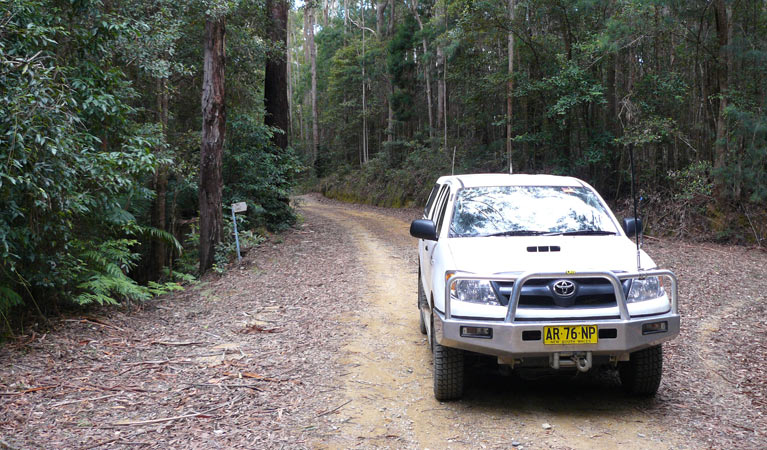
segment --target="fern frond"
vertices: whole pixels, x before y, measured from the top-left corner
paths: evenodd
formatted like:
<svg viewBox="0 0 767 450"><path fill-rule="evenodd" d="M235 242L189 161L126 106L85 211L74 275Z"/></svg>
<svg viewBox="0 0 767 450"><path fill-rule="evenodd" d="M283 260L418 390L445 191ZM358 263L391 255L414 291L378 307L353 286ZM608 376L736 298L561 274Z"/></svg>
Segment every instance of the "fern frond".
<svg viewBox="0 0 767 450"><path fill-rule="evenodd" d="M183 248L181 244L174 235L164 230L149 226L143 226L132 222L129 226L125 226L130 235L131 234L145 237L146 238L158 241L163 242L173 247L176 252L181 255L183 251Z"/></svg>
<svg viewBox="0 0 767 450"><path fill-rule="evenodd" d="M184 289L181 285L175 282L157 283L158 282L149 281L147 288L152 295L157 296L165 294L174 291L183 291Z"/></svg>
<svg viewBox="0 0 767 450"><path fill-rule="evenodd" d="M96 302L100 304L111 303L117 303L118 299L147 300L152 296L148 288L139 285L119 271L119 275L115 276L108 274L96 274L86 281L78 285L78 288L86 291L78 296L74 300L81 304Z"/></svg>
<svg viewBox="0 0 767 450"><path fill-rule="evenodd" d="M5 286L0 286L0 310L7 310L12 307L23 303L22 297L16 292L12 289Z"/></svg>

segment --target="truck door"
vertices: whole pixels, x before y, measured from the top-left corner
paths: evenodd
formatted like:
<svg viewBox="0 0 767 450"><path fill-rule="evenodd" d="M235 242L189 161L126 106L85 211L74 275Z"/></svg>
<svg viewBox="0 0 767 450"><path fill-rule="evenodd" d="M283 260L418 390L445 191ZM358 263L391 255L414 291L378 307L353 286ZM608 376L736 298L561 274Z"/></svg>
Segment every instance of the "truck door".
<svg viewBox="0 0 767 450"><path fill-rule="evenodd" d="M432 278L432 257L436 246L439 242L430 240L420 240L419 245L419 253L421 260L420 262L422 271L422 275L424 286L424 291L428 298L431 294ZM436 200L427 218L431 220L436 224L443 214L448 200L450 190L447 184L442 187Z"/></svg>

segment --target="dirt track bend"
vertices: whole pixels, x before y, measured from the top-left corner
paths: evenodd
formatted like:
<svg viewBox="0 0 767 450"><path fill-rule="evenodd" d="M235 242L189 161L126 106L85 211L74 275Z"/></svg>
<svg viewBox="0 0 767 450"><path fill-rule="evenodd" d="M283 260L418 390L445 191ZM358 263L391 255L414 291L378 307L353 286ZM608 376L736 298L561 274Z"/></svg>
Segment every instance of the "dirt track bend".
<svg viewBox="0 0 767 450"><path fill-rule="evenodd" d="M486 365L468 365L469 385L462 401L439 404L432 395L432 357L419 330L416 303L417 254L407 226L420 212L344 204L310 194L296 200L304 223L248 251L241 265L231 266L223 276L211 275L181 291L142 304L69 311L54 320L54 327L29 330L0 346L0 448L188 448L192 449L331 448L489 448L566 449L767 448L767 259L764 249L648 238L644 245L660 266L675 271L680 281L682 325L680 337L664 346L664 378L655 400L626 399L614 376L560 377L531 381L499 375Z"/></svg>
<svg viewBox="0 0 767 450"><path fill-rule="evenodd" d="M346 366L342 378L344 389L342 396L351 401L332 418L338 428L336 436L327 436L311 445L330 448L356 446L427 448L530 448L684 448L701 446L657 418L653 411L657 401L626 399L615 379L582 377L527 381L513 377L502 377L481 368L469 370L469 384L463 400L450 403L438 403L432 396L432 356L419 330L416 305L417 261L415 242L408 234L409 221L402 218L305 197L301 208L309 223L316 214L330 220L352 236L368 278L359 284L367 307L357 316L348 318L348 325L357 329L356 337L344 347L339 362Z"/></svg>

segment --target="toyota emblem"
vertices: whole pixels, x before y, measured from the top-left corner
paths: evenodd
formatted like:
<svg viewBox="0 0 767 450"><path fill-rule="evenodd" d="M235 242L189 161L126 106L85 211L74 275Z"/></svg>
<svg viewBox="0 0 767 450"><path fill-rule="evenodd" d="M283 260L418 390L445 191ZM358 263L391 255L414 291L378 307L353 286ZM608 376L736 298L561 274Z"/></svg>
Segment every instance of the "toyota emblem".
<svg viewBox="0 0 767 450"><path fill-rule="evenodd" d="M563 297L569 297L574 295L576 290L575 283L569 280L559 280L554 283L552 288L554 293L558 296Z"/></svg>

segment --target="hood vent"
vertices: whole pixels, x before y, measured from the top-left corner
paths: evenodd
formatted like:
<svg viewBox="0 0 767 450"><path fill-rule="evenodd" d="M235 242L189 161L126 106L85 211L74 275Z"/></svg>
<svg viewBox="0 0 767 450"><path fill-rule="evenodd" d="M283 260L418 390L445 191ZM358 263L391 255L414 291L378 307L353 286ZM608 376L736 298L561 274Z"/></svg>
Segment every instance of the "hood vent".
<svg viewBox="0 0 767 450"><path fill-rule="evenodd" d="M530 246L526 248L528 252L559 252L560 250L560 246Z"/></svg>

